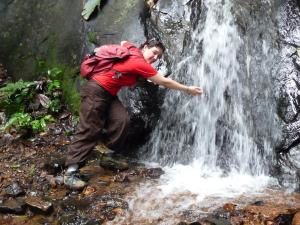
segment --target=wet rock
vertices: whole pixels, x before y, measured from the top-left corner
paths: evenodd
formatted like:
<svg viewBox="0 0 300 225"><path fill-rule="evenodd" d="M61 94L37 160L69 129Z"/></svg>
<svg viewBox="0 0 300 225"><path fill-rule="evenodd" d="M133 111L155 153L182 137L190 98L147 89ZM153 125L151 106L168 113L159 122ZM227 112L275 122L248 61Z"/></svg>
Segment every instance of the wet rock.
<svg viewBox="0 0 300 225"><path fill-rule="evenodd" d="M163 173L164 175L164 171L160 168L150 168L152 169L147 169L144 173L145 176L150 178L155 179L159 178Z"/></svg>
<svg viewBox="0 0 300 225"><path fill-rule="evenodd" d="M132 182L137 180L141 178L140 173L139 171L133 170L129 170L121 173L117 173L119 174L115 175L113 180L119 182Z"/></svg>
<svg viewBox="0 0 300 225"><path fill-rule="evenodd" d="M89 196L95 193L96 192L96 188L91 186L87 186L87 188L86 186L82 193L86 196Z"/></svg>
<svg viewBox="0 0 300 225"><path fill-rule="evenodd" d="M129 167L128 163L124 160L120 159L115 159L111 157L107 156L103 156L102 158L101 156L100 164L102 167L115 171L123 171L129 168Z"/></svg>
<svg viewBox="0 0 300 225"><path fill-rule="evenodd" d="M104 169L101 167L97 165L96 166L92 165L90 166L85 166L81 168L80 169L80 174L85 177L89 180L92 177L102 175L104 173Z"/></svg>
<svg viewBox="0 0 300 225"><path fill-rule="evenodd" d="M229 225L233 224L227 219L223 218L208 217L208 218L203 219L200 224L203 225Z"/></svg>
<svg viewBox="0 0 300 225"><path fill-rule="evenodd" d="M104 220L98 219L94 219L86 218L80 215L73 213L75 214L71 214L63 215L60 217L60 224L64 224L85 225L101 225L103 221Z"/></svg>
<svg viewBox="0 0 300 225"><path fill-rule="evenodd" d="M16 138L12 135L8 133L4 134L0 139L0 146L4 146L12 143Z"/></svg>
<svg viewBox="0 0 300 225"><path fill-rule="evenodd" d="M128 209L128 203L122 199L114 197L107 195L106 196L102 196L98 198L97 197L98 206L100 206L113 209L115 208Z"/></svg>
<svg viewBox="0 0 300 225"><path fill-rule="evenodd" d="M62 185L63 183L63 176L55 176L47 174L47 172L42 172L40 176L41 177L46 179L49 183L52 188L58 187L56 186L58 185Z"/></svg>
<svg viewBox="0 0 300 225"><path fill-rule="evenodd" d="M230 203L226 203L223 207L224 210L230 213L234 213L236 209L236 204Z"/></svg>
<svg viewBox="0 0 300 225"><path fill-rule="evenodd" d="M16 182L13 183L7 187L5 189L5 194L9 196L16 197L22 195L26 194L25 193L25 192L21 186Z"/></svg>
<svg viewBox="0 0 300 225"><path fill-rule="evenodd" d="M237 225L244 224L244 219L243 218L238 216L233 216L235 217L231 217L230 220L231 224Z"/></svg>
<svg viewBox="0 0 300 225"><path fill-rule="evenodd" d="M15 199L9 198L11 199L4 200L0 200L0 212L3 213L23 214L25 213L25 203L20 199Z"/></svg>
<svg viewBox="0 0 300 225"><path fill-rule="evenodd" d="M123 215L125 210L129 209L128 208L128 203L122 199L121 199L117 197L113 197L110 195L104 195L100 196L94 196L92 199L89 195L80 201L76 200L76 201L70 199L69 201L65 201L64 205L61 206L66 213L80 210L87 210L91 213L89 213L89 218L100 218L101 221L108 220L112 220L114 219L116 215Z"/></svg>
<svg viewBox="0 0 300 225"><path fill-rule="evenodd" d="M264 202L262 201L255 201L253 204L253 205L260 206L264 205Z"/></svg>
<svg viewBox="0 0 300 225"><path fill-rule="evenodd" d="M57 153L51 153L46 159L43 166L43 169L47 171L47 173L55 175L58 173L62 172L64 167L65 160L65 156L63 154Z"/></svg>
<svg viewBox="0 0 300 225"><path fill-rule="evenodd" d="M229 219L231 215L231 214L229 211L228 212L226 207L221 207L223 208L219 208L215 210L212 214L212 218L216 218Z"/></svg>
<svg viewBox="0 0 300 225"><path fill-rule="evenodd" d="M49 213L53 208L53 206L51 202L44 201L44 200L38 197L32 196L30 196L26 198L25 203L34 211L38 213Z"/></svg>
<svg viewBox="0 0 300 225"><path fill-rule="evenodd" d="M289 214L289 211L287 209L279 207L269 206L258 206L250 205L252 206L248 206L243 210L246 212L250 213L254 215L258 215L258 214L262 216L263 218L267 218L268 219L273 220L281 215L288 214Z"/></svg>
<svg viewBox="0 0 300 225"><path fill-rule="evenodd" d="M292 222L292 225L299 225L300 223L300 211L298 212L294 215Z"/></svg>
<svg viewBox="0 0 300 225"><path fill-rule="evenodd" d="M120 215L120 216L124 215L124 209L120 208L116 208L111 211L116 215Z"/></svg>
<svg viewBox="0 0 300 225"><path fill-rule="evenodd" d="M288 214L282 214L280 215L274 219L274 224L287 225L288 225L292 224L293 216L294 215Z"/></svg>
<svg viewBox="0 0 300 225"><path fill-rule="evenodd" d="M65 197L69 192L69 190L65 188L54 188L56 189L52 189L49 193L48 197L52 199L53 201L57 200L61 200L65 198Z"/></svg>

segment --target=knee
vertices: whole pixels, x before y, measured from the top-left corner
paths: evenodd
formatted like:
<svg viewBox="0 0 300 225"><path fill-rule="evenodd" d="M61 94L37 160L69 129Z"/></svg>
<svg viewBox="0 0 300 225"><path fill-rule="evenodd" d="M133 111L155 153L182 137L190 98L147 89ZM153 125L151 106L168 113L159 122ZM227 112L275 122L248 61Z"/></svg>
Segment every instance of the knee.
<svg viewBox="0 0 300 225"><path fill-rule="evenodd" d="M119 123L123 125L123 127L128 127L130 122L130 118L127 112L125 113L121 116L120 115L119 121L120 119Z"/></svg>

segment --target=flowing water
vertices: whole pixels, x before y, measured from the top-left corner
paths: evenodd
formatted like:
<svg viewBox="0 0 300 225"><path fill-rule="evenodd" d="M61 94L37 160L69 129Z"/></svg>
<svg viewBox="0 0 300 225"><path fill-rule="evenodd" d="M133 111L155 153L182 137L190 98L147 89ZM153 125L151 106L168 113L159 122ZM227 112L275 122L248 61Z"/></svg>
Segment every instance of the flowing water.
<svg viewBox="0 0 300 225"><path fill-rule="evenodd" d="M253 65L254 56L250 55L244 40L240 37L231 12L232 2L228 0L204 0L202 4L205 11L202 21L198 23L197 28L193 31L190 44L186 49L186 55L173 69L176 78L186 83L199 85L204 88L204 95L200 97L191 97L177 91L168 91L162 110L162 115L149 143L143 159L164 166L165 174L155 182L146 182L140 185L132 195L127 197L130 204L130 211L124 221L115 220L112 224L174 224L183 216L182 212L190 210L198 210L199 215L207 213L221 206L227 201L234 201L238 199L240 203L247 200L242 200L246 195L248 199L255 199L271 186L276 186L276 181L270 177L268 169L272 161L272 137L277 135L272 103L268 100L270 89L265 86L258 90L264 82L269 83L270 69L266 66L270 63L267 58L261 63L259 72L253 68L259 65ZM262 58L269 54L269 46L264 39L261 43L261 52ZM267 102L255 103L256 109L253 108L254 102L253 98L259 91L263 97L255 99ZM257 72L262 78L258 78L254 87L249 86ZM260 124L254 118L253 113L258 113L264 122Z"/></svg>

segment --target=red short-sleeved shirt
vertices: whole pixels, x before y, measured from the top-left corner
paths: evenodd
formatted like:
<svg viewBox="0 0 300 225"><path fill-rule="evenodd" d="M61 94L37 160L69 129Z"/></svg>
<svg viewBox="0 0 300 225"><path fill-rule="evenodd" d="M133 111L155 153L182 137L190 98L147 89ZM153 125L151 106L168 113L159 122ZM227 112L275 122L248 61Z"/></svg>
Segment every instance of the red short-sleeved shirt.
<svg viewBox="0 0 300 225"><path fill-rule="evenodd" d="M144 58L133 55L134 56L129 56L129 58L123 61L117 63L113 66L113 70L107 71L109 72L99 74L95 74L92 78L94 80L111 94L115 96L122 87L127 86L131 86L136 84L136 78L139 76L146 78L152 77L158 73L152 66L152 65L146 62ZM124 42L123 46L128 48L132 51L141 51L135 47L132 43L128 42ZM121 73L116 75L115 70Z"/></svg>

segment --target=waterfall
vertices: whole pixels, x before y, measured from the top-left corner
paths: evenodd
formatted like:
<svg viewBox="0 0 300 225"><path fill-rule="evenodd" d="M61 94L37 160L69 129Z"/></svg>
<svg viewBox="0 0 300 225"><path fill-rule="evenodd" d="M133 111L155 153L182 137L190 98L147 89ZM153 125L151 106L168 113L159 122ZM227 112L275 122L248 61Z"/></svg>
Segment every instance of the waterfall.
<svg viewBox="0 0 300 225"><path fill-rule="evenodd" d="M165 166L173 166L177 164L192 165L201 173L210 174L215 171L221 174L235 172L242 174L260 175L268 172L268 164L272 159L272 140L274 119L272 106L269 102L269 89L262 84L268 84L271 71L268 67L270 62L267 58L270 48L265 40L257 43L260 54L264 61L258 65L254 65L255 60L258 61L257 56L251 55L248 46L240 36L231 12L232 2L228 0L207 0L202 3L205 10L205 15L192 32L190 44L185 50L185 57L173 67L173 78L187 84L200 86L204 88L204 95L200 97L192 97L177 91L168 91L162 109L161 117L148 145L148 153L145 158ZM261 77L256 80L257 84L249 84L254 80L253 76ZM260 116L262 121L255 120L255 112ZM254 102L261 99L261 105ZM261 86L262 90L255 90ZM264 132L258 132L259 128ZM257 97L259 94L262 98Z"/></svg>
<svg viewBox="0 0 300 225"><path fill-rule="evenodd" d="M268 13L272 10L270 1L262 1L266 10L261 12L267 17L247 18L247 22L251 23L247 35L242 36L238 29L234 9L233 0L202 0L200 20L193 24L189 41L183 52L183 57L178 61L178 55L173 54L172 78L186 84L201 86L204 90L204 96L189 96L184 93L173 90L167 90L161 112L161 116L155 128L149 141L141 153L141 157L146 162L160 163L166 173L159 179L154 181L148 180L139 185L128 197L131 224L142 224L144 220L154 224L177 224L182 212L197 210L196 215L204 215L215 210L226 202L234 202L246 198L246 202L252 202L266 190L271 185L277 186L276 180L271 178L268 170L273 158L272 151L274 147L274 143L279 136L278 131L274 100L272 96L273 90L274 63L276 55L273 44L273 32ZM192 7L187 11L192 15L199 15L191 10L198 10Z"/></svg>

